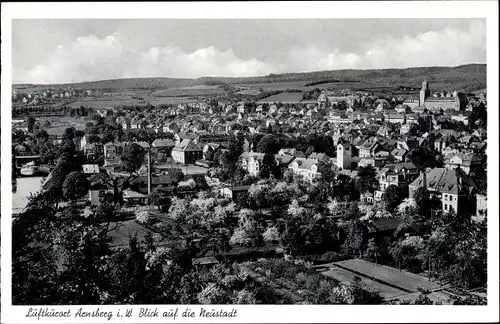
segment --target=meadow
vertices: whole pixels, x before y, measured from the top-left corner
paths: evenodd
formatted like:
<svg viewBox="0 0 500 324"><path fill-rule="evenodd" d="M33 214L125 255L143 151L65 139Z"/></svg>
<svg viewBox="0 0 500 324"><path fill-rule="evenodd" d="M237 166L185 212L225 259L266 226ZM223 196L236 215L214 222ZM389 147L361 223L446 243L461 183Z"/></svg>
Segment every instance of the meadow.
<svg viewBox="0 0 500 324"><path fill-rule="evenodd" d="M159 98L155 98L151 99L150 103L154 106L161 105L175 105L185 103L191 103L196 101L196 99L189 97L163 97Z"/></svg>
<svg viewBox="0 0 500 324"><path fill-rule="evenodd" d="M287 103L295 104L300 102L302 99L302 92L283 92L278 94L270 96L266 98L259 100L258 103L272 103L276 102Z"/></svg>
<svg viewBox="0 0 500 324"><path fill-rule="evenodd" d="M86 107L97 108L111 108L119 106L135 106L144 107L148 104L146 101L134 99L128 96L115 96L111 97L107 97L95 99L81 100L75 101L66 105L72 108L78 108L82 106Z"/></svg>
<svg viewBox="0 0 500 324"><path fill-rule="evenodd" d="M193 86L185 87L169 88L165 89L157 90L150 94L154 97L174 97L195 96L214 95L227 93L224 89L217 85L195 85Z"/></svg>

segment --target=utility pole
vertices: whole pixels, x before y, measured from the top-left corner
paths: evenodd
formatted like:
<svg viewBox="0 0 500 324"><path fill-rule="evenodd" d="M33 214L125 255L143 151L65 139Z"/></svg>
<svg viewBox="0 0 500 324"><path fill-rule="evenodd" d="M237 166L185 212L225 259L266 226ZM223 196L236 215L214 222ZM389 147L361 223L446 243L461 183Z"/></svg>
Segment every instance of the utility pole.
<svg viewBox="0 0 500 324"><path fill-rule="evenodd" d="M148 204L149 204L151 200L152 188L152 170L151 151L151 144L148 143L147 161L148 183Z"/></svg>

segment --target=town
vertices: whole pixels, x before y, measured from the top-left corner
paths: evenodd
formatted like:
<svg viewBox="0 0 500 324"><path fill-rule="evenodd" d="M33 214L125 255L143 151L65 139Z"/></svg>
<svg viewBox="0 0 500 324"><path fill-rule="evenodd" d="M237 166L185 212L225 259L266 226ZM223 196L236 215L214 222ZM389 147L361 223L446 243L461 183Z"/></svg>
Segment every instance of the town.
<svg viewBox="0 0 500 324"><path fill-rule="evenodd" d="M106 94L106 90L69 88L28 91L20 89L13 90L13 192L32 190L33 195L14 214L14 233L22 242L37 239L44 247L41 252L20 242L19 251L45 255L36 267L55 267L44 280L45 284L66 274L67 281L59 302L104 303L298 304L485 304L486 264L486 141L487 109L486 90L466 92L456 89L435 89L424 74L413 86L361 89L340 87L334 82L293 82L303 88L266 91L258 85L233 86L232 92L203 92L220 88L210 85L185 87L190 94L157 104L150 93L130 91L126 99L115 100L116 92ZM29 289L18 290L17 302L48 303L44 296ZM19 280L13 282L21 287L34 286L18 267ZM34 232L25 230L30 223Z"/></svg>

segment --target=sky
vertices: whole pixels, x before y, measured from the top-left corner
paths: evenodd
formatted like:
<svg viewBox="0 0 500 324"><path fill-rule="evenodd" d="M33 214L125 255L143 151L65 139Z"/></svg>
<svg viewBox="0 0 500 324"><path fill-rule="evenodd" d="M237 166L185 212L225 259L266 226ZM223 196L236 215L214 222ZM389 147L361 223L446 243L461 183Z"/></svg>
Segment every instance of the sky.
<svg viewBox="0 0 500 324"><path fill-rule="evenodd" d="M471 63L486 63L486 28L484 19L284 19L264 20L260 19L208 20L197 19L139 20L50 19L36 20L12 20L12 45L13 83L28 83L45 84L78 82L122 78L145 77L162 77L193 78L205 76L243 77L265 75L272 73L305 72L322 70L399 68L427 66L454 66Z"/></svg>

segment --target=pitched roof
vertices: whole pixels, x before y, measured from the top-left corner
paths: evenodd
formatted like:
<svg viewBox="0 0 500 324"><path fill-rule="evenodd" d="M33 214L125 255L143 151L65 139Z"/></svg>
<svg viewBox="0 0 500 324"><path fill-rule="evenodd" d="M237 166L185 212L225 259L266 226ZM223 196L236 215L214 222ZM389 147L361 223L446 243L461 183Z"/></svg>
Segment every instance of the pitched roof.
<svg viewBox="0 0 500 324"><path fill-rule="evenodd" d="M329 159L328 155L327 155L324 153L320 153L312 152L308 157L308 159L312 159L320 161L321 160L325 159Z"/></svg>
<svg viewBox="0 0 500 324"><path fill-rule="evenodd" d="M164 147L175 146L175 142L169 139L156 139L152 144L153 147Z"/></svg>
<svg viewBox="0 0 500 324"><path fill-rule="evenodd" d="M384 219L370 220L370 221L367 225L368 231L373 233L374 232L380 232L394 230L401 224L401 220L396 218L391 218L393 219Z"/></svg>
<svg viewBox="0 0 500 324"><path fill-rule="evenodd" d="M313 165L317 165L319 161L316 159L306 158L302 158L298 157L294 159L291 164L297 162L299 170L300 169L310 170L312 166Z"/></svg>
<svg viewBox="0 0 500 324"><path fill-rule="evenodd" d="M403 157L408 151L405 149L395 149L391 151L391 155L399 157Z"/></svg>
<svg viewBox="0 0 500 324"><path fill-rule="evenodd" d="M427 189L434 191L445 193L456 194L463 188L474 188L475 186L471 179L464 175L458 173L458 170L442 168L435 168L428 171L426 169L425 173L427 185ZM415 187L419 187L423 185L423 178L424 174L419 174L421 175L410 184L410 185Z"/></svg>
<svg viewBox="0 0 500 324"><path fill-rule="evenodd" d="M187 139L183 139L182 141L173 148L173 150L178 151L182 151L186 152L191 151L201 151L201 150L198 145L197 145L191 140Z"/></svg>
<svg viewBox="0 0 500 324"><path fill-rule="evenodd" d="M276 161L280 164L289 164L294 158L295 157L291 155L281 154L277 154L275 155L274 156Z"/></svg>

